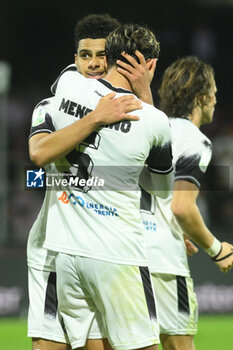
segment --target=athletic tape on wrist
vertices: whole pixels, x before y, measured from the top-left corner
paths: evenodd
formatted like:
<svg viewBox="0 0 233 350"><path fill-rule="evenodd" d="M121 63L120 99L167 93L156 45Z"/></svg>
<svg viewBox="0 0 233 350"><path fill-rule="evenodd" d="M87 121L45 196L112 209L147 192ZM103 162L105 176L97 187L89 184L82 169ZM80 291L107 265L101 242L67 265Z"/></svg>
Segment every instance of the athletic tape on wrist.
<svg viewBox="0 0 233 350"><path fill-rule="evenodd" d="M220 253L222 249L222 246L220 241L214 237L214 239L213 243L211 247L207 249L205 249L205 252L212 258L217 257Z"/></svg>

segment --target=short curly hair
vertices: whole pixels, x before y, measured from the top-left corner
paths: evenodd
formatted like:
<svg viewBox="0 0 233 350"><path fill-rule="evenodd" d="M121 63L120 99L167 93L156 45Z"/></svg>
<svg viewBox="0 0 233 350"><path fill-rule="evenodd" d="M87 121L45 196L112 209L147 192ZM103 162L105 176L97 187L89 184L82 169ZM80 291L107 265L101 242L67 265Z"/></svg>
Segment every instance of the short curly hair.
<svg viewBox="0 0 233 350"><path fill-rule="evenodd" d="M108 35L106 39L106 46L105 48L108 65L110 67L116 64L116 60L121 60L130 63L122 57L121 53L124 51L135 58L138 62L138 58L134 54L135 51L138 50L143 54L146 60L159 57L160 48L160 44L151 30L147 26L135 24L125 24L121 25Z"/></svg>
<svg viewBox="0 0 233 350"><path fill-rule="evenodd" d="M75 45L75 49L77 50L79 45L79 41L83 39L89 38L94 39L101 39L106 38L108 34L118 27L120 23L116 18L112 18L109 14L89 14L78 21L75 27L74 33Z"/></svg>
<svg viewBox="0 0 233 350"><path fill-rule="evenodd" d="M163 75L161 85L158 91L160 98L160 109L164 111L169 117L177 118L188 117L192 112L198 102L198 97L208 95L212 86L214 79L214 71L212 67L195 56L186 56L175 61L166 69Z"/></svg>

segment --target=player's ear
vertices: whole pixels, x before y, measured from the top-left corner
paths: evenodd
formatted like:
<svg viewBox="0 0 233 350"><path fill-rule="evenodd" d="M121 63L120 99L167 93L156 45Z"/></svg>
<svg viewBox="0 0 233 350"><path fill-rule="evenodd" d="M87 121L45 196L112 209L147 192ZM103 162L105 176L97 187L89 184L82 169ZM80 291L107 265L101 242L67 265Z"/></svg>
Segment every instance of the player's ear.
<svg viewBox="0 0 233 350"><path fill-rule="evenodd" d="M76 65L77 67L77 61L78 57L76 53L74 55L74 62Z"/></svg>
<svg viewBox="0 0 233 350"><path fill-rule="evenodd" d="M207 104L206 101L207 96L203 95L198 95L200 96L196 96L196 105L200 107L202 107Z"/></svg>

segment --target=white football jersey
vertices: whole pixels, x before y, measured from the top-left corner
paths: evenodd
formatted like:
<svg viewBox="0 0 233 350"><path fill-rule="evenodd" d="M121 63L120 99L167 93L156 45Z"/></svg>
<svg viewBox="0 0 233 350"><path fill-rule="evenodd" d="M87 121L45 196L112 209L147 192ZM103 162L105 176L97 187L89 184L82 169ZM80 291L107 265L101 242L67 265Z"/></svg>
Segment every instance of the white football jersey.
<svg viewBox="0 0 233 350"><path fill-rule="evenodd" d="M165 273L186 276L190 275L188 264L185 244L183 238L183 232L175 218L171 210L171 202L172 196L166 199L155 198L142 190L141 203L141 213L146 234L146 244L148 253L150 270L155 273ZM205 172L211 159L212 153L212 146L210 140L189 120L185 118L170 118L170 122L172 131L172 148L175 173L175 180L184 180L194 183L199 189L201 180Z"/></svg>
<svg viewBox="0 0 233 350"><path fill-rule="evenodd" d="M46 217L46 235L44 243L44 247L52 251L84 256L117 263L137 265L148 265L146 257L144 238L144 231L140 213L140 191L138 185L138 179L143 166L146 160L151 171L169 173L172 169L171 140L171 132L168 119L164 113L150 105L143 103L143 109L132 113L139 115L140 121L126 121L101 127L65 157L55 162L53 168L47 169L47 177L51 183L47 183L48 199L44 205L43 217ZM55 85L56 95L53 101L53 110L51 115L46 115L41 119L34 117L30 136L38 132L53 132L73 123L93 110L101 97L113 91L119 96L132 93L128 90L113 87L110 83L102 79L98 80L87 79L77 72L73 64L63 71ZM48 188L55 181L54 187Z"/></svg>
<svg viewBox="0 0 233 350"><path fill-rule="evenodd" d="M46 191L45 198L43 204L39 213L30 231L27 244L27 261L28 265L36 269L47 271L55 271L55 256L54 252L50 252L43 247L46 231L48 207L50 202L51 191ZM48 133L55 131L52 120L53 110L53 105L54 97L52 97L41 101L42 102L38 103L33 112L32 117L31 129L29 138L34 134L43 132ZM46 166L46 170L49 171L50 166Z"/></svg>

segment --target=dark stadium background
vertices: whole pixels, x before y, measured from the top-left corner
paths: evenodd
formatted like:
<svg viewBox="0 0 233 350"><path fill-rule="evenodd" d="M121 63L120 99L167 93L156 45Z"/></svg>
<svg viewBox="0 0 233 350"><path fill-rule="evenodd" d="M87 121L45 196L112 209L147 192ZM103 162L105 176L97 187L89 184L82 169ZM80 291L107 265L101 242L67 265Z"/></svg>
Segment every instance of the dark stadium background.
<svg viewBox="0 0 233 350"><path fill-rule="evenodd" d="M25 191L25 167L31 165L28 155L27 143L32 111L38 101L50 95L50 85L65 66L73 62L74 48L73 31L77 20L89 13L109 13L123 22L146 23L154 30L161 43L161 53L152 87L155 103L158 104L157 90L164 70L172 61L184 55L194 54L210 63L215 69L218 92L214 123L202 129L213 142L214 150L213 160L203 185L203 192L200 197L200 208L208 225L219 238L233 243L233 175L231 170L233 155L233 43L232 39L233 29L233 0L182 0L178 1L158 0L102 2L70 0L10 1L1 1L0 10L0 80L2 67L9 67L11 72L9 89L0 88L0 173L1 177L0 194L0 316L27 315L27 301L26 242L29 230L36 217L42 202L43 193L39 192ZM221 274L218 269L202 251L190 259L191 269L195 282L201 312L222 313L233 313L233 286L232 282L233 272L226 275Z"/></svg>

